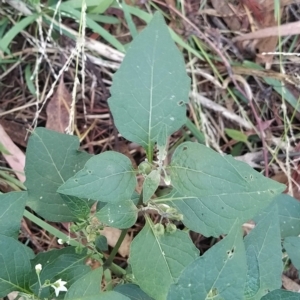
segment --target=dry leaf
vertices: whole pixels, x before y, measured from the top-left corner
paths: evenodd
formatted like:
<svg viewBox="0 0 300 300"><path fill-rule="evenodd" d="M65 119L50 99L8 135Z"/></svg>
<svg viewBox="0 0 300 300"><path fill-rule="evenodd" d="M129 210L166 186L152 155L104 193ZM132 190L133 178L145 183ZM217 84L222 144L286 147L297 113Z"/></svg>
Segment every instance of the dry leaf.
<svg viewBox="0 0 300 300"><path fill-rule="evenodd" d="M110 227L105 227L104 229L100 231L101 235L105 236L107 239L108 245L112 247L114 247L116 244L121 234L121 230L119 229L114 228ZM126 235L118 251L118 252L122 257L126 257L129 256L129 250L131 241L131 237L127 234Z"/></svg>
<svg viewBox="0 0 300 300"><path fill-rule="evenodd" d="M253 15L257 21L262 22L264 18L263 9L263 8L259 2L257 1L259 0L243 0L241 1L244 5L248 6L247 7Z"/></svg>
<svg viewBox="0 0 300 300"><path fill-rule="evenodd" d="M278 41L278 36L272 36L261 39L260 39L256 45L257 52L256 59L256 63L262 63L264 64L271 65L271 64L273 60L273 55L262 55L262 53L267 52L275 52ZM274 15L274 11L272 10L267 11L268 7L273 4L274 6L274 0L261 0L260 6L262 10L266 12L263 14L263 18L260 21L260 28L265 28L269 27L274 26L278 23L277 22ZM283 9L281 7L278 18L281 19Z"/></svg>
<svg viewBox="0 0 300 300"><path fill-rule="evenodd" d="M246 34L233 38L233 42L254 39L262 39L271 36L280 36L295 35L300 34L300 21L296 21L298 22L287 23L289 24L284 24L279 26L275 26L258 30L257 31Z"/></svg>
<svg viewBox="0 0 300 300"><path fill-rule="evenodd" d="M27 142L26 137L27 133L26 126L25 128L24 124L18 123L11 120L7 120L3 119L1 120L0 121L0 126L1 124L8 135L9 135L13 142L21 146L25 147L27 146Z"/></svg>
<svg viewBox="0 0 300 300"><path fill-rule="evenodd" d="M282 275L282 284L285 289L291 291L295 292L299 292L300 290L300 288L299 284L298 284L294 281L285 275Z"/></svg>
<svg viewBox="0 0 300 300"><path fill-rule="evenodd" d="M23 152L18 148L7 134L1 125L0 126L0 140L3 146L7 149L10 154L6 154L2 153L3 156L11 168L16 171L16 175L21 182L25 182L25 175L23 174L24 170L25 162L25 156Z"/></svg>
<svg viewBox="0 0 300 300"><path fill-rule="evenodd" d="M223 16L223 19L224 21L231 30L235 31L239 31L241 27L241 23L238 17L234 16L234 12L233 10L234 6L228 4L228 1L212 0L211 1L211 3L213 7L214 7L218 14Z"/></svg>
<svg viewBox="0 0 300 300"><path fill-rule="evenodd" d="M55 93L49 102L46 111L47 115L47 119L46 128L62 133L64 133L66 128L68 127L69 121L69 113L72 100L72 96L71 95L65 86L63 78L61 78L59 85Z"/></svg>

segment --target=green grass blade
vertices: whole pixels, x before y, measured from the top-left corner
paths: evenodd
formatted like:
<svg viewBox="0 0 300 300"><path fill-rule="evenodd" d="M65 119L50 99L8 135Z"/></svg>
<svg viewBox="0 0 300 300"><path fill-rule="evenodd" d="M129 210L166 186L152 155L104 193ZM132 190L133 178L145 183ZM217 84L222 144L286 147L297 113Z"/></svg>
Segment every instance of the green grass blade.
<svg viewBox="0 0 300 300"><path fill-rule="evenodd" d="M124 0L123 2L122 0L122 6L124 14L125 19L129 28L132 38L134 38L136 37L138 33L135 25L133 21L130 13L128 7L129 7Z"/></svg>
<svg viewBox="0 0 300 300"><path fill-rule="evenodd" d="M86 19L86 23L87 27L88 27L96 33L98 33L103 38L110 44L115 47L115 48L121 52L125 52L124 46L112 35L101 26L94 21L87 17ZM67 13L75 18L75 19L80 20L81 18L81 12L77 11L77 10L72 8L71 6L65 5L65 3L63 3L59 6L60 11ZM55 9L54 5L52 8Z"/></svg>
<svg viewBox="0 0 300 300"><path fill-rule="evenodd" d="M8 47L12 41L16 36L17 35L29 25L33 23L38 17L40 15L36 14L34 14L24 18L13 26L3 37L1 40L0 45L0 49L8 54L10 54L10 49L9 51Z"/></svg>

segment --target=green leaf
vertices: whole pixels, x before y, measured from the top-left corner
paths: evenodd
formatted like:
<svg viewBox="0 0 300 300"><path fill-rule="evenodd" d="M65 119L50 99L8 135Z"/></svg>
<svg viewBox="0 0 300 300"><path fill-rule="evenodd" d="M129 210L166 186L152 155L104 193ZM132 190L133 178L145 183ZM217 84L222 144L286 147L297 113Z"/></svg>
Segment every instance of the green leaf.
<svg viewBox="0 0 300 300"><path fill-rule="evenodd" d="M100 2L99 4L99 0L98 1L97 6L91 9L90 12L90 13L97 14L103 14L111 5L114 1L115 0L104 0L100 1Z"/></svg>
<svg viewBox="0 0 300 300"><path fill-rule="evenodd" d="M248 295L247 299L255 300L259 299L267 293L267 292L281 287L281 277L283 269L281 245L280 230L278 220L278 215L276 207L275 207L266 215L244 239L245 248L254 247L257 258L260 280L260 287L255 295ZM248 268L254 269L253 264ZM251 263L254 263L253 259ZM249 279L253 281L253 278Z"/></svg>
<svg viewBox="0 0 300 300"><path fill-rule="evenodd" d="M157 140L162 125L167 126L167 135L171 135L175 131L179 129L186 121L186 109L184 103L188 102L188 95L190 83L190 79L186 74L184 61L182 55L177 48L171 38L167 27L161 14L156 13L150 23L134 40L131 44L119 69L114 76L111 92L112 96L109 100L109 105L114 118L115 124L122 135L127 139L143 146L146 150L147 156L150 162L152 161L154 144Z"/></svg>
<svg viewBox="0 0 300 300"><path fill-rule="evenodd" d="M277 289L279 290L275 290L269 293L260 299L263 300L300 300L300 294L296 292L286 291L288 290Z"/></svg>
<svg viewBox="0 0 300 300"><path fill-rule="evenodd" d="M258 222L264 218L273 207L277 207L278 212L281 235L282 239L289 236L298 236L300 233L300 202L296 199L286 194L279 194L274 200L271 204L262 211L254 218L255 222Z"/></svg>
<svg viewBox="0 0 300 300"><path fill-rule="evenodd" d="M89 159L82 170L77 173L58 189L59 193L80 197L89 198L97 201L110 202L114 203L130 199L134 191L136 184L135 172L132 166L130 159L124 155L113 151L109 151L98 155L96 155Z"/></svg>
<svg viewBox="0 0 300 300"><path fill-rule="evenodd" d="M97 236L95 241L95 245L98 251L108 251L108 247L107 238L105 236L101 235L99 236Z"/></svg>
<svg viewBox="0 0 300 300"><path fill-rule="evenodd" d="M253 245L249 245L249 246L246 250L247 263L248 269L246 285L244 295L245 293L245 298L248 299L254 296L259 292L260 286L260 274L258 257L254 246Z"/></svg>
<svg viewBox="0 0 300 300"><path fill-rule="evenodd" d="M55 282L56 280L61 279L64 281L67 281L66 287L68 288L77 280L83 276L91 270L85 263L87 257L86 253L78 254L77 255L75 247L67 247L62 249L47 251L49 252L39 253L32 261L32 267L33 271L37 264L42 264L42 270L40 273L40 279L42 283L46 280L50 280L51 282ZM37 278L34 271L31 276L30 285L31 283L31 289L34 291L35 295L38 295L39 286ZM47 298L54 295L54 289L49 287L42 289L41 298Z"/></svg>
<svg viewBox="0 0 300 300"><path fill-rule="evenodd" d="M300 269L300 251L299 253L300 245L300 237L296 236L292 237L292 236L284 239L283 247L284 247L287 253L293 264L298 271L299 273Z"/></svg>
<svg viewBox="0 0 300 300"><path fill-rule="evenodd" d="M260 210L264 208L271 202L275 195L283 191L286 187L261 175L246 164L236 160L230 156L223 156L208 148L203 145L190 142L187 142L180 145L174 153L170 167L171 183L177 191L169 199L184 216L183 223L189 228L206 236L217 236L228 232L238 217L240 224L254 217Z"/></svg>
<svg viewBox="0 0 300 300"><path fill-rule="evenodd" d="M247 270L245 249L242 238L242 232L240 226L236 222L226 237L207 251L195 261L186 267L181 274L177 282L172 285L168 294L167 300L187 299L191 300L208 299L243 299Z"/></svg>
<svg viewBox="0 0 300 300"><path fill-rule="evenodd" d="M90 209L93 203L95 203L94 201L90 200L86 200L71 196L65 195L61 195L61 197L68 207L74 216L76 216L77 219L82 220L86 220L88 217L90 213Z"/></svg>
<svg viewBox="0 0 300 300"><path fill-rule="evenodd" d="M231 138L236 141L238 141L242 142L247 143L248 139L247 135L246 135L240 131L232 129L226 128L224 130L227 135Z"/></svg>
<svg viewBox="0 0 300 300"><path fill-rule="evenodd" d="M158 187L160 183L160 174L158 170L152 170L146 177L143 184L143 202L145 203L149 201L152 196L153 196Z"/></svg>
<svg viewBox="0 0 300 300"><path fill-rule="evenodd" d="M100 211L95 214L95 217L97 217L101 223L105 224L111 227L122 229L130 228L133 224L134 225L137 219L138 211L132 200L127 200L117 203L109 203L104 206Z"/></svg>
<svg viewBox="0 0 300 300"><path fill-rule="evenodd" d="M39 14L33 14L31 15L26 17L22 19L18 22L12 27L6 33L1 39L0 49L8 54L10 54L8 47L16 36L17 35L29 25L35 21L39 16Z"/></svg>
<svg viewBox="0 0 300 300"><path fill-rule="evenodd" d="M36 97L36 90L34 82L32 79L33 71L31 69L32 66L29 63L27 66L26 64L25 71L25 78L26 84L28 88L28 89L34 97L35 95Z"/></svg>
<svg viewBox="0 0 300 300"><path fill-rule="evenodd" d="M11 192L9 193L0 195L0 234L8 236L13 237L17 239L19 233L21 220L23 215L27 198L27 192Z"/></svg>
<svg viewBox="0 0 300 300"><path fill-rule="evenodd" d="M129 298L117 292L109 291L111 292L101 292L101 283L103 275L103 269L104 268L100 267L86 274L75 282L72 285L65 296L64 300L123 300L130 300Z"/></svg>
<svg viewBox="0 0 300 300"><path fill-rule="evenodd" d="M166 233L160 236L155 235L152 221L147 219L147 221L144 227L132 242L130 250L130 262L134 277L140 287L144 291L150 296L157 300L165 300L168 291L171 284L175 282L184 268L186 266L197 258L199 253L189 237L188 233L177 230L174 234Z"/></svg>
<svg viewBox="0 0 300 300"><path fill-rule="evenodd" d="M103 274L103 267L101 267L96 269L89 272L73 283L66 294L64 299L77 299L84 296L84 297L88 296L99 295L101 292L101 286L100 284L102 280Z"/></svg>
<svg viewBox="0 0 300 300"><path fill-rule="evenodd" d="M42 128L37 128L30 137L27 147L25 170L26 178L25 186L27 187L28 195L28 200L27 205L41 216L47 220L55 222L59 222L76 221L78 218L67 205L62 196L57 191L58 187L62 184L79 170L82 169L85 163L91 157L87 153L78 151L79 141L77 137L63 134Z"/></svg>
<svg viewBox="0 0 300 300"><path fill-rule="evenodd" d="M121 294L126 296L132 300L153 300L153 299L140 289L139 286L138 286L134 284L118 284L114 289L114 291L116 291L120 293Z"/></svg>
<svg viewBox="0 0 300 300"><path fill-rule="evenodd" d="M30 261L33 257L33 252L12 237L8 237L4 235L0 234L0 297L3 297L13 291L18 291L28 293L30 293L29 287L29 275L32 269Z"/></svg>
<svg viewBox="0 0 300 300"><path fill-rule="evenodd" d="M94 295L88 296L79 296L74 298L70 298L70 299L75 300L129 300L131 299L114 291L109 291L104 293L99 294L99 293Z"/></svg>

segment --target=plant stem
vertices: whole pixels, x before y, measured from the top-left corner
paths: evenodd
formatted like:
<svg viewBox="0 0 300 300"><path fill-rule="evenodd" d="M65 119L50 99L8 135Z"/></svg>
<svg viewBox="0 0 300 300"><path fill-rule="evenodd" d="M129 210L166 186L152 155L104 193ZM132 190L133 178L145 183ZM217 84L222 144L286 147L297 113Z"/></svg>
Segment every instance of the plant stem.
<svg viewBox="0 0 300 300"><path fill-rule="evenodd" d="M108 258L103 265L104 269L111 268L111 266L116 255L124 239L125 238L128 231L128 229L123 229L119 238L115 246L110 254Z"/></svg>
<svg viewBox="0 0 300 300"><path fill-rule="evenodd" d="M35 216L31 213L29 211L25 210L23 215L30 220L39 226L58 238L62 239L64 241L68 241L68 243L72 246L78 246L85 247L84 245L77 241L73 239L69 239L71 238L44 221ZM109 266L111 270L114 274L118 276L122 276L126 274L126 271L111 261L110 266ZM118 251L119 246L117 247L119 240L115 247ZM124 236L125 238L127 231L127 229ZM119 239L122 237L122 233ZM112 252L113 253L114 249ZM102 253L97 253L100 254ZM114 256L112 259L113 260Z"/></svg>
<svg viewBox="0 0 300 300"><path fill-rule="evenodd" d="M25 210L23 215L30 220L53 235L62 240L67 242L72 246L83 246L81 243L73 239L70 239L70 237L60 231L47 223L26 210Z"/></svg>

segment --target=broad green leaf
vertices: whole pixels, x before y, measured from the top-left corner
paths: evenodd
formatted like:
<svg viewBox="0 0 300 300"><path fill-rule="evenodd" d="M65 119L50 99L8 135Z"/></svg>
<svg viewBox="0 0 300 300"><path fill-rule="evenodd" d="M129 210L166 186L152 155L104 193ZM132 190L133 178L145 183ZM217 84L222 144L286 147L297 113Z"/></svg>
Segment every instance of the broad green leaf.
<svg viewBox="0 0 300 300"><path fill-rule="evenodd" d="M246 253L248 270L246 283L245 290L244 294L246 299L250 299L258 293L260 288L260 274L258 256L256 252L255 247L252 245L248 245L250 246L246 249Z"/></svg>
<svg viewBox="0 0 300 300"><path fill-rule="evenodd" d="M296 236L293 237L291 236L284 239L283 247L284 247L287 253L293 264L298 271L299 273L300 269L300 237Z"/></svg>
<svg viewBox="0 0 300 300"><path fill-rule="evenodd" d="M103 293L94 295L86 296L79 296L74 298L70 298L70 299L75 300L130 300L130 298L126 297L126 296L114 291L110 291Z"/></svg>
<svg viewBox="0 0 300 300"><path fill-rule="evenodd" d="M242 238L242 232L240 226L236 222L226 237L210 249L203 255L186 267L181 274L177 282L172 285L168 294L167 300L187 299L191 300L208 299L243 299L244 288L245 286L247 270L245 249Z"/></svg>
<svg viewBox="0 0 300 300"><path fill-rule="evenodd" d="M84 200L73 196L63 195L62 193L61 197L66 204L67 206L75 217L80 220L86 220L88 217L90 213L90 209L94 201L90 200Z"/></svg>
<svg viewBox="0 0 300 300"><path fill-rule="evenodd" d="M286 291L288 290L277 289L279 290L275 290L269 293L260 299L263 300L300 300L300 294L296 292Z"/></svg>
<svg viewBox="0 0 300 300"><path fill-rule="evenodd" d="M79 279L74 283L72 285L66 294L64 300L131 300L127 297L117 292L101 292L101 285L103 273L103 268L101 267L89 272Z"/></svg>
<svg viewBox="0 0 300 300"><path fill-rule="evenodd" d="M99 295L101 292L101 285L103 274L103 267L101 267L96 269L89 272L74 282L68 290L66 294L64 299L74 299L82 297Z"/></svg>
<svg viewBox="0 0 300 300"><path fill-rule="evenodd" d="M30 137L27 148L25 169L26 179L25 186L27 187L28 197L27 205L44 218L50 221L59 222L76 221L78 218L67 205L62 196L57 191L58 187L71 177L78 171L83 168L84 164L91 156L87 153L78 151L79 145L79 141L77 137L63 134L42 128L37 128Z"/></svg>
<svg viewBox="0 0 300 300"><path fill-rule="evenodd" d="M111 91L112 96L109 100L109 105L114 118L115 124L122 135L127 139L141 145L145 148L149 161L152 161L153 155L153 148L156 141L162 125L167 126L167 135L171 135L175 131L179 129L186 121L186 108L184 104L188 101L188 96L190 80L186 73L184 61L182 55L177 48L171 38L167 27L160 13L156 13L147 27L133 40L119 69L114 76Z"/></svg>
<svg viewBox="0 0 300 300"><path fill-rule="evenodd" d="M130 252L130 262L133 274L136 281L142 290L146 292L150 296L157 300L165 300L168 291L171 284L177 280L185 266L186 266L192 262L198 257L199 253L189 237L188 233L177 230L174 234L166 233L160 236L155 235L152 221L147 219L147 221L141 232L136 236L131 245Z"/></svg>
<svg viewBox="0 0 300 300"><path fill-rule="evenodd" d="M146 177L143 184L143 202L145 203L149 201L152 196L153 196L159 185L160 181L160 174L158 170L152 170Z"/></svg>
<svg viewBox="0 0 300 300"><path fill-rule="evenodd" d="M108 245L107 238L105 236L101 235L99 236L97 236L95 241L95 245L99 252L100 251L108 251Z"/></svg>
<svg viewBox="0 0 300 300"><path fill-rule="evenodd" d="M260 210L264 208L271 202L275 195L283 191L286 187L261 175L246 164L236 160L230 156L223 156L208 148L203 145L190 142L186 142L179 146L174 153L169 170L171 178L171 183L177 191L170 199L177 208L184 215L183 223L189 228L206 236L217 236L228 232L238 217L240 224L254 217Z"/></svg>
<svg viewBox="0 0 300 300"><path fill-rule="evenodd" d="M59 193L80 197L89 198L98 201L109 202L114 203L130 199L134 191L136 184L135 172L129 159L125 155L112 151L108 151L90 158L85 165L83 169L65 182L58 190Z"/></svg>
<svg viewBox="0 0 300 300"><path fill-rule="evenodd" d="M278 213L275 206L256 226L244 239L245 246L246 250L250 247L255 249L255 253L256 253L259 271L260 287L255 295L248 295L247 299L255 300L259 299L269 291L280 288L282 284L281 277L283 269L281 245L280 230L278 220ZM254 269L253 264L249 268ZM252 259L252 264L255 262ZM253 281L253 278L249 279Z"/></svg>
<svg viewBox="0 0 300 300"><path fill-rule="evenodd" d="M29 249L13 238L0 234L0 297L3 297L13 291L18 291L26 293L30 293L29 286L29 275L32 269L30 261L33 257L33 252L28 250Z"/></svg>
<svg viewBox="0 0 300 300"><path fill-rule="evenodd" d="M242 142L247 143L248 139L247 135L246 135L240 131L232 129L226 128L225 127L225 132L228 136L236 141L238 141Z"/></svg>
<svg viewBox="0 0 300 300"><path fill-rule="evenodd" d="M27 192L12 192L0 195L0 234L12 237L17 238L19 232L21 220L23 215L27 198ZM0 249L0 253L3 251Z"/></svg>
<svg viewBox="0 0 300 300"><path fill-rule="evenodd" d="M282 239L289 236L298 236L300 233L300 202L296 199L286 194L281 194L274 198L271 204L258 214L254 219L257 222L264 218L273 207L277 207L278 212L281 235Z"/></svg>
<svg viewBox="0 0 300 300"><path fill-rule="evenodd" d="M57 250L53 250L43 253L39 253L31 262L33 271L37 264L42 264L42 270L40 274L41 283L48 279L52 282L54 282L59 279L67 282L66 287L68 288L77 280L83 276L91 270L85 263L87 257L86 253L77 254L74 247L68 247L61 249ZM31 276L30 281L31 288L37 296L39 288L38 281L34 271ZM55 289L48 287L43 289L41 294L41 298L47 298L53 295Z"/></svg>
<svg viewBox="0 0 300 300"><path fill-rule="evenodd" d="M126 296L132 300L153 300L153 299L140 289L137 285L129 283L130 284L120 284L115 287L114 290L115 291L119 292L121 294Z"/></svg>
<svg viewBox="0 0 300 300"><path fill-rule="evenodd" d="M187 42L186 42L177 34L169 27L169 31L171 36L176 43L201 60L204 60L203 56L192 46ZM139 6L134 6L128 5L127 8L130 13L135 16L136 16L141 19L147 24L148 24L152 21L153 15L138 7ZM111 6L118 9L119 7L116 3L116 5Z"/></svg>
<svg viewBox="0 0 300 300"><path fill-rule="evenodd" d="M127 200L117 203L109 203L104 206L100 211L95 214L95 217L97 217L101 223L105 224L111 227L122 229L130 228L133 224L134 225L137 219L138 212L137 208L131 200Z"/></svg>

